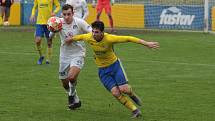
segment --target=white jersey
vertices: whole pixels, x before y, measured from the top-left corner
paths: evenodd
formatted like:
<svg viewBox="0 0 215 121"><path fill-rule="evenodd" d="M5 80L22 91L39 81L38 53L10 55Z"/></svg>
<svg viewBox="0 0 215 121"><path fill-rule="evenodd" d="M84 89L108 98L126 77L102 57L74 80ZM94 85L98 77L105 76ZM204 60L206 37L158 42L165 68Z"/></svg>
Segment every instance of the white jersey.
<svg viewBox="0 0 215 121"><path fill-rule="evenodd" d="M87 15L88 17L89 11L88 13L88 8L87 4L85 0L66 0L66 4L68 4L72 6L73 6L74 12L74 16L79 18L86 19Z"/></svg>
<svg viewBox="0 0 215 121"><path fill-rule="evenodd" d="M62 17L63 26L62 24L62 29L59 33L61 41L60 54L60 63L70 63L71 58L77 57L78 56L82 56L84 57L86 52L85 45L83 41L72 42L71 44L65 44L65 39L70 36L77 35L85 33L91 32L92 30L91 26L85 21L82 19L78 19L80 18L73 17L73 22L70 24L65 23L64 19Z"/></svg>

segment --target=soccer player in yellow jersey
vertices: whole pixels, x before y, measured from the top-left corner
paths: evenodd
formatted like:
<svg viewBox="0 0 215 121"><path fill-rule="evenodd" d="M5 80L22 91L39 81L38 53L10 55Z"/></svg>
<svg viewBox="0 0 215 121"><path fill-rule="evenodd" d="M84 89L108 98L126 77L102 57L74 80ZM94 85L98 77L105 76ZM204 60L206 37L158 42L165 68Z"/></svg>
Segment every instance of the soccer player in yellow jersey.
<svg viewBox="0 0 215 121"><path fill-rule="evenodd" d="M46 64L48 64L50 63L50 59L52 54L52 39L49 39L49 30L47 28L47 22L50 17L55 15L60 9L60 4L58 0L34 0L34 5L32 9L32 13L30 19L30 20L32 23L35 19L36 9L38 9L38 14L36 24L35 40L36 48L39 53L40 57L37 63L37 64L41 65L44 59L44 54L43 56L41 44L42 37L44 37L44 33L47 40L47 44L48 46L46 56ZM54 6L55 4L55 10L53 11Z"/></svg>
<svg viewBox="0 0 215 121"><path fill-rule="evenodd" d="M156 42L148 42L138 38L130 36L118 36L110 34L104 33L104 23L100 21L95 21L97 22L92 23L92 31L91 33L79 35L67 38L65 41L65 44L69 44L73 41L85 41L89 43L94 52L95 60L96 65L97 63L98 69L99 77L101 81L107 90L109 90L115 98L129 109L132 111L132 116L133 118L141 116L141 111L136 107L132 101L127 98L128 95L137 105L141 106L141 101L138 97L132 90L130 86L128 85L128 81L124 70L120 61L115 54L113 50L113 44L117 43L130 42L141 44L149 48L158 48L160 43Z"/></svg>

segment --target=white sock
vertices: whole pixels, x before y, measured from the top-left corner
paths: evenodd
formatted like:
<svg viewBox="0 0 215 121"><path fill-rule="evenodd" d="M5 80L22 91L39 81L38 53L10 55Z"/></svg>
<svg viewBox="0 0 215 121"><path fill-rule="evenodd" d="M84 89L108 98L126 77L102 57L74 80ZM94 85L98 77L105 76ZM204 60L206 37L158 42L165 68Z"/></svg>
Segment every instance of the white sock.
<svg viewBox="0 0 215 121"><path fill-rule="evenodd" d="M74 98L74 102L77 103L80 101L76 91L74 92L76 92Z"/></svg>
<svg viewBox="0 0 215 121"><path fill-rule="evenodd" d="M69 96L74 96L76 93L75 85L73 85L70 81L69 84L69 94L68 92Z"/></svg>

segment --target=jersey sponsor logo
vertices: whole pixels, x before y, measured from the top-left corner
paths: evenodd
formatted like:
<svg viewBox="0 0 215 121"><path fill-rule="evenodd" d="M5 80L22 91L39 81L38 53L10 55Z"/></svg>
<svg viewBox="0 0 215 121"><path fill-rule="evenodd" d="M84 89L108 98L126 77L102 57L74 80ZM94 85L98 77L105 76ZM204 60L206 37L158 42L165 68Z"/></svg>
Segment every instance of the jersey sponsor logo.
<svg viewBox="0 0 215 121"><path fill-rule="evenodd" d="M176 7L169 7L171 8L163 9L163 10L160 16L160 20L159 24L162 25L191 25L193 23L195 16L196 15L186 15L181 12L181 9L179 9Z"/></svg>
<svg viewBox="0 0 215 121"><path fill-rule="evenodd" d="M81 60L77 60L76 63L76 65L80 65L78 66L82 65L83 62Z"/></svg>
<svg viewBox="0 0 215 121"><path fill-rule="evenodd" d="M104 48L107 49L108 47L108 45L101 46Z"/></svg>
<svg viewBox="0 0 215 121"><path fill-rule="evenodd" d="M94 51L97 56L101 56L105 54L107 52L103 51Z"/></svg>
<svg viewBox="0 0 215 121"><path fill-rule="evenodd" d="M87 26L87 29L90 29L91 27L92 26Z"/></svg>
<svg viewBox="0 0 215 121"><path fill-rule="evenodd" d="M73 29L78 29L78 26L77 25L73 25Z"/></svg>
<svg viewBox="0 0 215 121"><path fill-rule="evenodd" d="M40 3L39 8L43 8L48 7L48 4L41 4Z"/></svg>

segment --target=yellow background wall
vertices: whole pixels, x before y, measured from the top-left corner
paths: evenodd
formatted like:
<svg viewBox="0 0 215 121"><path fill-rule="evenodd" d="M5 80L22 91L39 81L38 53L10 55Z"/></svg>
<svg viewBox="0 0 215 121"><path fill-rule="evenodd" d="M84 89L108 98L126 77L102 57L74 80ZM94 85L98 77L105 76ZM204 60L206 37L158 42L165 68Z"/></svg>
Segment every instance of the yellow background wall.
<svg viewBox="0 0 215 121"><path fill-rule="evenodd" d="M19 9L21 9L20 5L21 4L17 2L15 3L11 6L10 16L9 21L10 25L20 25L21 24L20 19L21 16L20 15L21 10ZM0 16L0 24L2 24L2 21Z"/></svg>
<svg viewBox="0 0 215 121"><path fill-rule="evenodd" d="M213 32L215 29L215 7L213 7L212 10L212 16L211 14L212 18L212 28L211 28Z"/></svg>
<svg viewBox="0 0 215 121"><path fill-rule="evenodd" d="M144 28L144 5L132 5L120 4L116 4L112 6L112 14L115 28L116 27L123 27L140 28ZM86 22L91 23L96 20L96 8L92 8L92 6L90 5L88 6L89 10L89 15ZM105 11L103 8L102 16L101 14L100 20L104 21L105 25L105 26L109 27L109 23L107 15L106 16Z"/></svg>

